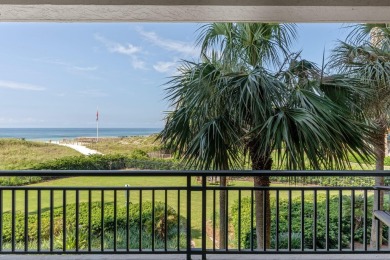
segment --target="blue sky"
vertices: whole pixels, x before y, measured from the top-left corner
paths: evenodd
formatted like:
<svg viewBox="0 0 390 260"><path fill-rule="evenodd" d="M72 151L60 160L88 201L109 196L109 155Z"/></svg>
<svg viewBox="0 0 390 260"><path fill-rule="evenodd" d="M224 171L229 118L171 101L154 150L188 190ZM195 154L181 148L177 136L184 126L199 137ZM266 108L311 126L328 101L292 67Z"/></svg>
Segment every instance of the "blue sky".
<svg viewBox="0 0 390 260"><path fill-rule="evenodd" d="M0 23L0 128L11 127L95 127L96 109L99 108L99 127L163 127L164 112L168 107L164 99L164 85L174 73L179 61L183 59L196 60L198 56L198 51L194 44L197 29L201 24L180 23L25 23ZM302 50L303 57L318 63L322 63L322 56L324 49L328 54L337 39L344 39L347 29L341 29L342 24L298 24L298 39L294 46L294 50Z"/></svg>

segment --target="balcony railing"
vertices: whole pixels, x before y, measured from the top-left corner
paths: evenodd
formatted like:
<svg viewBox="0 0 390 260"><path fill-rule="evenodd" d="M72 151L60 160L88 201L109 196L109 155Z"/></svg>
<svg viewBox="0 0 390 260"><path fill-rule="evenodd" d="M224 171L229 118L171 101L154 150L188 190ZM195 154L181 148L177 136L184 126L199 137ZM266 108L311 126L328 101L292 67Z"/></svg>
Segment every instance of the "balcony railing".
<svg viewBox="0 0 390 260"><path fill-rule="evenodd" d="M386 228L379 234L379 224L374 246L370 246L373 211L373 194L379 191L371 185L353 186L328 186L279 183L270 187L254 187L250 183L253 177L266 176L280 177L287 176L297 179L303 176L315 176L323 178L342 176L370 180L379 176L390 176L390 171L117 171L0 171L0 176L52 177L57 178L86 176L91 178L91 185L85 182L73 187L37 184L26 186L0 186L0 254L185 254L189 260L192 255L223 254L280 254L333 253L390 253L385 245L389 244ZM133 186L131 182L119 187L93 187L93 177L143 177L144 185ZM172 182L165 186L148 186L148 179L172 177ZM209 182L209 177L229 177L231 185L222 187ZM262 227L256 227L256 216L269 218L261 222ZM257 235L270 238L257 242ZM388 208L389 201L385 199L384 208ZM221 194L226 195L224 200L220 201ZM226 210L226 214L221 214L221 208ZM220 235L220 230L227 231ZM259 203L265 206L258 208Z"/></svg>

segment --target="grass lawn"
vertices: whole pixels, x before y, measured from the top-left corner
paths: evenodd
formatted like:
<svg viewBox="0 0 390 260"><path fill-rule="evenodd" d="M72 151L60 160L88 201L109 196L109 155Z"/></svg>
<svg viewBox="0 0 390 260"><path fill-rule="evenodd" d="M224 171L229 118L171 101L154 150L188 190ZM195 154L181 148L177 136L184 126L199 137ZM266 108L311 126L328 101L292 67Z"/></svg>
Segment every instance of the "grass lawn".
<svg viewBox="0 0 390 260"><path fill-rule="evenodd" d="M70 148L62 146L40 142L25 141L16 139L0 139L0 170L16 170L28 169L37 163L43 162L67 156L76 156L81 154Z"/></svg>

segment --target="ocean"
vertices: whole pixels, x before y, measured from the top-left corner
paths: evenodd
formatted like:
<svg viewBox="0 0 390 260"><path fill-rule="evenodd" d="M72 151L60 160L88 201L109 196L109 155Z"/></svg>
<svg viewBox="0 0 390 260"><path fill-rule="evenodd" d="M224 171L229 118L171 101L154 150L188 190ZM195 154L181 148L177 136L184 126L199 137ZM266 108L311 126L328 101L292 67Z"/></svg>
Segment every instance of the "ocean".
<svg viewBox="0 0 390 260"><path fill-rule="evenodd" d="M96 128L0 128L0 138L23 138L27 140L54 140L73 139L79 137L96 137ZM157 133L162 130L159 128L99 128L99 137L113 137L136 136L145 136Z"/></svg>

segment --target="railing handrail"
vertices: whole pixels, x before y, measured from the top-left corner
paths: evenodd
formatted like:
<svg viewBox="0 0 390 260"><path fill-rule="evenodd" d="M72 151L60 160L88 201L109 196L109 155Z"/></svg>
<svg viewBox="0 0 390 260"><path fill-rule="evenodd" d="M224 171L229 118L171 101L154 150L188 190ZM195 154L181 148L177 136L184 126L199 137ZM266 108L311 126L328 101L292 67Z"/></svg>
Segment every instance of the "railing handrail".
<svg viewBox="0 0 390 260"><path fill-rule="evenodd" d="M254 177L268 176L273 177L353 177L390 177L390 170L384 170L380 171L376 170L220 170L216 171L210 170L0 170L0 177L15 176L48 177L73 177L77 176L82 177L136 177L138 176L143 177L170 176L175 177L202 176L239 177L237 176Z"/></svg>

